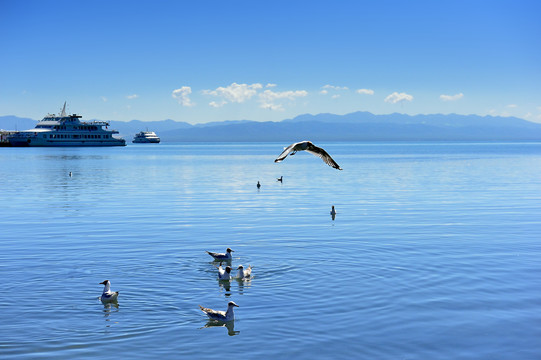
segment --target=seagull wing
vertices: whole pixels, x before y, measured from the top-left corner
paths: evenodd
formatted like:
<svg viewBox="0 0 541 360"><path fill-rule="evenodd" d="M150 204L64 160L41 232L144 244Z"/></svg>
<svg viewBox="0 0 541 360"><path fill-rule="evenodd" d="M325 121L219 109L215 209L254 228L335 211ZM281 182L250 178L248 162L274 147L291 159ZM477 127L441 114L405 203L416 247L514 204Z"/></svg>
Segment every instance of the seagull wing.
<svg viewBox="0 0 541 360"><path fill-rule="evenodd" d="M306 151L314 155L319 157L328 165L336 169L341 170L343 169L340 167L325 150L310 143Z"/></svg>
<svg viewBox="0 0 541 360"><path fill-rule="evenodd" d="M218 270L219 276L220 278L224 276L225 272L225 271L221 266L217 268Z"/></svg>
<svg viewBox="0 0 541 360"><path fill-rule="evenodd" d="M215 258L225 258L226 254L221 253L217 253L208 251L206 251L208 254Z"/></svg>
<svg viewBox="0 0 541 360"><path fill-rule="evenodd" d="M288 154L292 152L294 148L298 143L294 143L285 148L283 152L273 161L276 162L280 162L286 158Z"/></svg>
<svg viewBox="0 0 541 360"><path fill-rule="evenodd" d="M207 308L203 307L200 305L199 304L200 309L207 314L208 317L214 319L218 320L221 319L225 319L225 311L220 311Z"/></svg>

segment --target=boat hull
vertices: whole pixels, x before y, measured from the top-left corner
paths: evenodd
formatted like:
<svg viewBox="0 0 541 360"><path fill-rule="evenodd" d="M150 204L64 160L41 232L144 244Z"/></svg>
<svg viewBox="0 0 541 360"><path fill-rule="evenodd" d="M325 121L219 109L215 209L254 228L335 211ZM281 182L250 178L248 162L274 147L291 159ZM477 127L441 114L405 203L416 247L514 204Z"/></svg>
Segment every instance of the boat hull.
<svg viewBox="0 0 541 360"><path fill-rule="evenodd" d="M16 147L76 147L87 146L91 147L102 146L126 146L125 140L121 139L95 140L75 140L71 141L69 140L63 139L56 141L53 139L25 138L17 139L12 139L9 140L10 145Z"/></svg>
<svg viewBox="0 0 541 360"><path fill-rule="evenodd" d="M160 143L160 139L146 139L142 140L136 139L131 142L133 143Z"/></svg>

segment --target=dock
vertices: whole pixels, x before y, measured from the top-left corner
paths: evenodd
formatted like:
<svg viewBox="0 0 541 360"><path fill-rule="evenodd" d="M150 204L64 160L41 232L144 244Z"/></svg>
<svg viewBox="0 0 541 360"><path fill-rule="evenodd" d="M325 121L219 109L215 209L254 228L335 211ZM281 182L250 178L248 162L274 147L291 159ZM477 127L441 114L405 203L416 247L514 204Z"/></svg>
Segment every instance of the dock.
<svg viewBox="0 0 541 360"><path fill-rule="evenodd" d="M0 129L0 147L8 146L12 146L11 145L8 140L8 136L15 134L18 131L12 131L4 130Z"/></svg>

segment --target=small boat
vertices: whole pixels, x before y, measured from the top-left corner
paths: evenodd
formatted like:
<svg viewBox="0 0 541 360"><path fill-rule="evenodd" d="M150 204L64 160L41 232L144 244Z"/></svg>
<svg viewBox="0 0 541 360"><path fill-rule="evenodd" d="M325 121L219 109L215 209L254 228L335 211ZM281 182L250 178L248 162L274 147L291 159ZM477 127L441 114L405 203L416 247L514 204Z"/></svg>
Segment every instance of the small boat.
<svg viewBox="0 0 541 360"><path fill-rule="evenodd" d="M148 131L141 131L134 136L133 143L158 143L160 142L160 138L154 133L156 132Z"/></svg>
<svg viewBox="0 0 541 360"><path fill-rule="evenodd" d="M50 114L46 116L36 125L34 129L22 131L18 131L8 136L8 140L11 146L38 146L42 147L57 146L126 146L125 139L113 137L113 134L118 134L118 130L107 130L110 124L105 121L94 121L86 122L80 121L82 116L74 114L67 116L66 109L66 102L60 115Z"/></svg>

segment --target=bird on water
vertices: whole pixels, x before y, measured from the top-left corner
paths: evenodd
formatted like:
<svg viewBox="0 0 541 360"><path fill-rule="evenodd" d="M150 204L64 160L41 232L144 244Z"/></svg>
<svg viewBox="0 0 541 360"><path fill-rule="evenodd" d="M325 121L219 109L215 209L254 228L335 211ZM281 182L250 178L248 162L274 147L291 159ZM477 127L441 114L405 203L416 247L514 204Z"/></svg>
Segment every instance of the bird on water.
<svg viewBox="0 0 541 360"><path fill-rule="evenodd" d="M113 302L117 301L119 293L118 291L114 292L110 290L110 286L111 284L109 280L106 280L100 283L100 284L104 285L104 289L102 294L99 299L103 302Z"/></svg>
<svg viewBox="0 0 541 360"><path fill-rule="evenodd" d="M214 320L227 322L228 321L234 320L234 310L233 312L234 307L239 307L235 302L231 301L228 303L228 307L226 311L220 311L207 308L203 307L199 305L200 309L211 319Z"/></svg>
<svg viewBox="0 0 541 360"><path fill-rule="evenodd" d="M314 155L319 157L328 165L336 169L343 170L332 158L325 150L319 147L315 146L312 142L308 141L303 141L292 144L285 148L283 152L273 161L280 162L284 160L289 154L293 155L299 151L306 151Z"/></svg>
<svg viewBox="0 0 541 360"><path fill-rule="evenodd" d="M239 265L237 269L238 269L237 278L242 279L249 278L251 277L252 267L253 266L249 265L248 268L244 269L243 265Z"/></svg>
<svg viewBox="0 0 541 360"><path fill-rule="evenodd" d="M230 276L231 270L232 270L230 266L226 266L224 270L224 268L222 268L221 263L219 267L215 267L219 270L218 271L219 280L230 280L231 278L231 274Z"/></svg>
<svg viewBox="0 0 541 360"><path fill-rule="evenodd" d="M231 261L232 257L232 254L230 253L234 252L232 249L228 248L226 249L226 253L218 253L207 251L206 252L213 257L215 261Z"/></svg>

